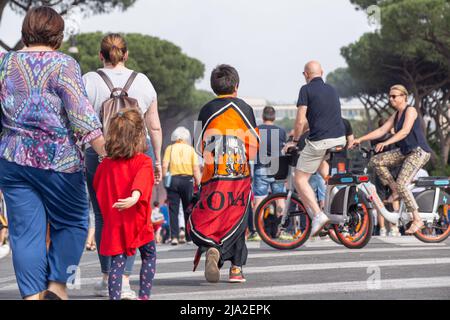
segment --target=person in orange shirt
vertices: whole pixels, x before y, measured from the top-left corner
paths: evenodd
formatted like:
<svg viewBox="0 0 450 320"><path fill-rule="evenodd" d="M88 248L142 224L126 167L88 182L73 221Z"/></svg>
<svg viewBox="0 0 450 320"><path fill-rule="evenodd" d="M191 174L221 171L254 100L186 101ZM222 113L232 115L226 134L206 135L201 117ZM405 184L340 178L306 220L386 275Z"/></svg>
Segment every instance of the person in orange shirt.
<svg viewBox="0 0 450 320"><path fill-rule="evenodd" d="M202 254L206 251L205 277L208 282L215 283L220 280L220 270L226 261L231 261L231 266L229 276L229 283L242 283L246 281L242 269L247 260L248 252L245 242L245 234L247 227L247 219L251 206L252 181L249 161L255 159L259 146L259 136L253 110L247 103L236 97L239 85L239 75L235 68L228 65L220 65L211 74L211 86L218 97L204 106L199 115L199 121L202 125L201 135L196 140L196 150L203 158L205 164L201 184L201 190L198 201L191 214L188 225L193 241L199 248L194 261L195 269L199 262Z"/></svg>

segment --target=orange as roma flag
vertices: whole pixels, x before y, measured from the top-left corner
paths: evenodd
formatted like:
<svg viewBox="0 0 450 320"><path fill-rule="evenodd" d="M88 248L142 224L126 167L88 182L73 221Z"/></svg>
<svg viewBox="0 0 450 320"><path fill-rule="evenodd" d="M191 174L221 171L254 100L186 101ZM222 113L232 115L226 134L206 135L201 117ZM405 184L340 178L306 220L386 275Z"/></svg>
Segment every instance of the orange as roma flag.
<svg viewBox="0 0 450 320"><path fill-rule="evenodd" d="M216 247L221 253L222 257L227 257L237 239L245 233L247 226L247 215L250 208L252 184L251 171L249 161L255 159L259 148L259 136L253 111L249 105L239 98L227 97L220 97L205 105L200 113L201 132L196 137L196 151L202 156L204 163L204 168L199 199L190 216L188 227L195 244L200 247L197 258L209 247Z"/></svg>

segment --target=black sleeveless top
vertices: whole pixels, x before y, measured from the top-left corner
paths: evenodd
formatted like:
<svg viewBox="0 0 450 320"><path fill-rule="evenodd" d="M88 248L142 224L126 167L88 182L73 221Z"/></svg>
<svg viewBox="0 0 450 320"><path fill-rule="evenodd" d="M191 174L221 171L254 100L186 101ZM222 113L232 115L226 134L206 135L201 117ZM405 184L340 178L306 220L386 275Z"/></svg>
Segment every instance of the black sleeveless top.
<svg viewBox="0 0 450 320"><path fill-rule="evenodd" d="M407 155L411 153L415 149L419 147L423 149L426 153L431 153L432 151L428 144L421 126L419 118L418 117L415 121L411 131L407 137L401 141L397 143L400 147L401 152L403 155ZM404 111L402 115L399 120L399 112L397 112L395 119L395 131L398 132L402 129L405 121L407 109L412 106L407 106Z"/></svg>

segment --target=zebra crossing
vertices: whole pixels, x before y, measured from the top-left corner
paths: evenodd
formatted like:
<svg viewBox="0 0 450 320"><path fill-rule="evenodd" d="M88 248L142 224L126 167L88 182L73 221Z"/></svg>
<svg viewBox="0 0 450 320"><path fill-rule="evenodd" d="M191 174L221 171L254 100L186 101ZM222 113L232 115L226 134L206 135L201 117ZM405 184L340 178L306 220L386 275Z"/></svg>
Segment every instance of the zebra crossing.
<svg viewBox="0 0 450 320"><path fill-rule="evenodd" d="M366 248L359 250L350 250L327 239L310 241L302 248L292 251L277 251L260 242L248 242L249 254L248 263L244 268L247 284L228 284L228 263L221 271L221 281L217 284L210 284L205 281L203 273L204 262L201 262L197 272L192 272L195 246L184 245L175 247L163 245L158 248L157 273L155 279L152 300L271 300L302 299L450 299L450 241L438 244L424 244L413 237L391 238L375 237ZM96 253L86 252L80 265L78 281L70 291L71 299L89 300L104 299L93 296L94 285L102 279ZM0 299L19 299L10 257L0 261ZM131 282L133 288L138 289L140 259L137 258Z"/></svg>

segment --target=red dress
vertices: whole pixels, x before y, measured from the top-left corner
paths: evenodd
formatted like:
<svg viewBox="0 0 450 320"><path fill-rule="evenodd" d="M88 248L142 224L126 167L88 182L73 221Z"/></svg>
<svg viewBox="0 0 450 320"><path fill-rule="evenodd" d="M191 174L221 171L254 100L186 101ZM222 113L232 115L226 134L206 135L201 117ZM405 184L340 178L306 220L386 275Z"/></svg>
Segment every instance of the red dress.
<svg viewBox="0 0 450 320"><path fill-rule="evenodd" d="M124 254L131 256L135 254L137 249L145 245L154 240L154 233L151 221L151 200L154 181L153 167L151 158L143 154L139 154L130 159L124 159L118 160L106 159L99 165L93 183L97 196L98 203L103 216L104 224L101 239L100 254L106 256L113 256ZM125 199L130 197L135 190L141 191L141 197L136 205L123 211L113 208L113 205L120 199Z"/></svg>

